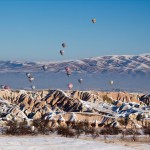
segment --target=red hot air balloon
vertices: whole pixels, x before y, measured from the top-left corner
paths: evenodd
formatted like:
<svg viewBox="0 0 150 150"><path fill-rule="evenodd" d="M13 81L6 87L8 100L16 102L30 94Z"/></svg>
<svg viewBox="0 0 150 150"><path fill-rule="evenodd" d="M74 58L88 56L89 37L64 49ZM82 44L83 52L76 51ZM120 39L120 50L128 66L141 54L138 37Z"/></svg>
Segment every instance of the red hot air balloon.
<svg viewBox="0 0 150 150"><path fill-rule="evenodd" d="M69 77L71 74L71 69L68 67L65 68L67 76Z"/></svg>
<svg viewBox="0 0 150 150"><path fill-rule="evenodd" d="M73 87L73 84L71 83L68 84L68 88L70 91Z"/></svg>
<svg viewBox="0 0 150 150"><path fill-rule="evenodd" d="M66 72L67 72L71 71L69 67L65 67Z"/></svg>

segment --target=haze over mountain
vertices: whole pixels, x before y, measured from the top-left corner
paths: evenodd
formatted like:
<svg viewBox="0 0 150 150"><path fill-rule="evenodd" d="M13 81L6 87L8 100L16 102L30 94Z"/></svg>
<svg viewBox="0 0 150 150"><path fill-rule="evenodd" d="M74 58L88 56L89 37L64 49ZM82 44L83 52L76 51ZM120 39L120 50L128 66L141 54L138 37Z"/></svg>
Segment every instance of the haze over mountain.
<svg viewBox="0 0 150 150"><path fill-rule="evenodd" d="M124 89L136 91L137 90L146 91L150 90L150 54L145 54L141 55L120 55L104 56L91 58L87 58L80 60L68 60L60 62L34 62L12 61L0 61L0 84L9 84L15 88L20 88L27 87L30 85L27 80L25 73L29 72L32 73L35 78L34 84L39 88L61 88L66 89L66 84L71 81L74 85L74 89L78 89L82 87L82 89L101 89L106 90L110 89L108 82L110 80L114 80L114 89ZM65 73L65 69L68 65L72 71L72 75L68 78ZM83 78L83 84L80 86L77 80L80 78ZM43 64L47 66L47 70L45 72L42 68ZM18 86L18 80L20 84Z"/></svg>

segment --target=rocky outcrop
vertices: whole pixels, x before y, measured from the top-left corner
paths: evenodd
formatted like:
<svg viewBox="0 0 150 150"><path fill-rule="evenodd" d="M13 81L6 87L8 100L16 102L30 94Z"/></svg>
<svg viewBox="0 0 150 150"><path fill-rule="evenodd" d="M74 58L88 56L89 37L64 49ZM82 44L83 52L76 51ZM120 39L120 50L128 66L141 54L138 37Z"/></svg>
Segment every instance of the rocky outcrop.
<svg viewBox="0 0 150 150"><path fill-rule="evenodd" d="M93 91L73 91L71 94L72 97L76 99L80 99L85 101L96 102L102 102L103 101L102 97L98 96L100 95L94 94L91 92Z"/></svg>
<svg viewBox="0 0 150 150"><path fill-rule="evenodd" d="M111 92L89 91L71 91L53 90L29 91L19 90L15 91L7 90L0 90L0 125L4 124L10 120L16 120L20 122L24 120L30 121L28 120L44 119L49 120L49 126L55 126L62 125L66 126L72 124L76 122L88 122L89 126L98 127L112 126L112 127L116 126L121 128L126 126L130 128L133 127L140 128L143 124L147 126L150 122L150 116L149 99L149 95L143 97L142 94L133 94L122 92Z"/></svg>
<svg viewBox="0 0 150 150"><path fill-rule="evenodd" d="M110 103L116 100L119 100L123 102L133 102L140 103L139 98L142 95L140 94L133 94L125 92L108 92L92 91L73 91L71 94L73 98L80 99L85 100L83 101L99 102L105 101L109 103Z"/></svg>
<svg viewBox="0 0 150 150"><path fill-rule="evenodd" d="M140 101L142 101L144 103L148 106L150 106L150 94L148 95L144 95L140 97Z"/></svg>

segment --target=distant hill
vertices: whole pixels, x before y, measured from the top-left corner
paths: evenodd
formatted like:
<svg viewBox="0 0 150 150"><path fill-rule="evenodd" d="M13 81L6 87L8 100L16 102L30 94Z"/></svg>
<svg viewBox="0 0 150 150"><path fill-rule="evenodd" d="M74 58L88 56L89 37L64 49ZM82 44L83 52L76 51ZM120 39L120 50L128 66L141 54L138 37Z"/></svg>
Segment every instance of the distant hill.
<svg viewBox="0 0 150 150"><path fill-rule="evenodd" d="M35 78L34 84L35 84L37 88L62 88L66 89L66 85L69 81L73 83L75 89L99 89L108 90L112 89L108 83L109 80L114 80L114 89L122 89L134 91L138 90L139 91L150 91L150 54L144 54L142 55L121 55L103 56L99 57L87 58L79 60L69 60L58 62L34 62L12 61L0 61L0 84L9 84L15 88L21 88L25 87L30 86L26 77L25 73L29 72L33 74ZM66 65L70 67L72 71L72 75L68 78L65 73L65 69ZM80 78L83 78L83 84L80 86L77 80ZM42 67L44 65L48 66L45 72Z"/></svg>

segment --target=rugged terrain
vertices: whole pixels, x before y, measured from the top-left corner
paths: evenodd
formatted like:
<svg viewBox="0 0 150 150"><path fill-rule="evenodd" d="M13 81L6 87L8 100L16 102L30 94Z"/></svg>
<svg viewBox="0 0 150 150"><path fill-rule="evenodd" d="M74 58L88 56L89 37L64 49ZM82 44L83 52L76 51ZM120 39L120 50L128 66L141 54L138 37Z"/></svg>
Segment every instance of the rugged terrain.
<svg viewBox="0 0 150 150"><path fill-rule="evenodd" d="M27 121L29 125L32 125L32 120L43 119L48 121L48 126L51 127L65 126L69 126L73 123L88 122L89 127L99 128L108 127L117 127L122 129L125 128L135 128L139 129L143 127L143 126L148 127L150 124L150 95L146 95L134 93L120 92L111 92L89 91L73 91L51 90L28 91L22 90L0 90L0 126L3 127L7 126L8 122L13 120L19 122Z"/></svg>

